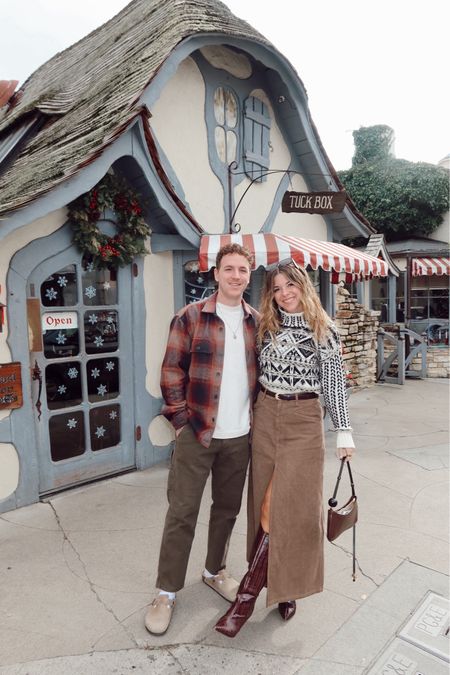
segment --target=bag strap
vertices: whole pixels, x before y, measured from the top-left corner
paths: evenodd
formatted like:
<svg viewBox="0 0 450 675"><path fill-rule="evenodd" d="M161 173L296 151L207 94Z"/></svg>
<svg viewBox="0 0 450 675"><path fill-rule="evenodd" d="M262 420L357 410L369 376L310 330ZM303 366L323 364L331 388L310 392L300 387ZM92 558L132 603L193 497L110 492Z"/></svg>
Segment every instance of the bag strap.
<svg viewBox="0 0 450 675"><path fill-rule="evenodd" d="M356 495L353 477L350 465L350 461L346 461L346 459L342 457L340 467L332 497L332 501L336 502L336 497L338 490L344 466L346 463L348 471L350 483L351 487L352 497L356 497Z"/></svg>
<svg viewBox="0 0 450 675"><path fill-rule="evenodd" d="M329 501L329 505L334 508L337 504L336 497L338 491L339 485L341 479L344 466L346 463L348 471L352 494L352 498L356 498L356 495L353 477L350 465L350 461L346 461L346 459L342 457L341 463L336 482L332 498ZM352 577L353 581L356 581L356 525L354 525L352 529L353 529L353 547L352 556L353 560L352 573Z"/></svg>

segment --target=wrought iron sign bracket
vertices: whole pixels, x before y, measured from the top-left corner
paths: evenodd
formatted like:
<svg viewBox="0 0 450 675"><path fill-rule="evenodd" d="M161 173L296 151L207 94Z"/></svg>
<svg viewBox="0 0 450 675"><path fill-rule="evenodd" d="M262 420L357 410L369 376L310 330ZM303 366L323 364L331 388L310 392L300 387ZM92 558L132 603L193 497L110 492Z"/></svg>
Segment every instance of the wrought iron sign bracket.
<svg viewBox="0 0 450 675"><path fill-rule="evenodd" d="M274 174L284 174L289 176L293 174L304 176L320 175L321 177L326 176L330 176L329 187L332 188L331 174L306 174L302 172L290 169L274 169L259 173L257 177L253 178L241 196L234 210L232 212L233 202L233 185L232 176L247 175L247 171L238 171L239 165L236 161L234 161L228 165L228 185L229 207L229 213L232 214L229 221L229 233L234 234L239 233L241 229L241 224L234 222L238 210L247 193L253 185L264 177Z"/></svg>

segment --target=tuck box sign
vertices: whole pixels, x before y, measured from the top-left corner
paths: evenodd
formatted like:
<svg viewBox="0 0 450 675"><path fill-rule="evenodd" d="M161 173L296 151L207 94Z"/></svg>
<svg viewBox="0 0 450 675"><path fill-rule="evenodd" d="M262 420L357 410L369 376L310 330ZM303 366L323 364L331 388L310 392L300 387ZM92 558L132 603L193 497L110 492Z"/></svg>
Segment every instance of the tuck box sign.
<svg viewBox="0 0 450 675"><path fill-rule="evenodd" d="M4 364L0 364L0 410L9 409L20 408L23 404L21 373L21 365L18 361L12 363Z"/></svg>
<svg viewBox="0 0 450 675"><path fill-rule="evenodd" d="M335 212L341 212L344 208L347 196L345 191L337 192L317 192L309 193L286 191L282 200L282 212L289 213L291 212L317 214L325 214Z"/></svg>

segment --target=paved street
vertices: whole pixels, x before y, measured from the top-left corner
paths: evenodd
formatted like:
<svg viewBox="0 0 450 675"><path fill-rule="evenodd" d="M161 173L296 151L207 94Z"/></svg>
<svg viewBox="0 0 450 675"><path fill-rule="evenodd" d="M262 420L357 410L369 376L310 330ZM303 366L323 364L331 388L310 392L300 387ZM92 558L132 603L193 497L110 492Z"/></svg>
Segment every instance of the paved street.
<svg viewBox="0 0 450 675"><path fill-rule="evenodd" d="M171 627L163 637L150 636L142 625L146 606L152 598L160 540L166 508L166 465L133 473L65 492L45 502L0 515L0 675L54 675L77 673L97 675L135 673L207 675L245 673L267 675L358 675L391 672L436 675L447 674L448 642L444 629L449 568L448 525L449 500L448 441L449 388L447 380L407 381L406 386L378 385L354 393L349 400L358 453L353 463L360 513L357 535L358 576L355 584L351 578L351 532L344 534L334 546L326 542L326 573L324 593L300 600L295 618L283 625L275 608L266 609L264 593L258 600L254 615L234 641L216 633L212 626L229 605L201 582L207 535L209 489L205 492L184 590L179 593ZM238 578L245 572L245 508L241 509L230 547L228 568ZM325 496L330 494L338 466L333 450L335 435L328 431L325 473ZM407 627L408 620L425 599L428 604Z"/></svg>

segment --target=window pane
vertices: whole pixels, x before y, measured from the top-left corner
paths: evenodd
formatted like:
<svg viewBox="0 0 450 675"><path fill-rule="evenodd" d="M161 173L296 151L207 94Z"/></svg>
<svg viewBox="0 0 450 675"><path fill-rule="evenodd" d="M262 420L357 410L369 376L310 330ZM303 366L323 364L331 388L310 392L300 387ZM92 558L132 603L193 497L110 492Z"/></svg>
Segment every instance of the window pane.
<svg viewBox="0 0 450 675"><path fill-rule="evenodd" d="M426 298L413 298L411 301L411 319L415 320L426 319L428 315L428 303Z"/></svg>
<svg viewBox="0 0 450 675"><path fill-rule="evenodd" d="M219 158L222 162L226 162L226 138L224 129L221 127L215 127L215 140L216 148Z"/></svg>
<svg viewBox="0 0 450 675"><path fill-rule="evenodd" d="M119 445L121 436L120 429L120 405L111 405L107 406L97 407L90 410L90 427L91 449L95 451Z"/></svg>
<svg viewBox="0 0 450 675"><path fill-rule="evenodd" d="M225 121L225 110L224 95L224 91L222 87L220 87L215 90L214 97L214 111L216 120L219 125L223 125Z"/></svg>
<svg viewBox="0 0 450 675"><path fill-rule="evenodd" d="M83 262L82 282L83 302L85 305L92 306L117 304L118 299L117 294L117 275L115 270L104 269L100 270L94 270L92 262Z"/></svg>
<svg viewBox="0 0 450 675"><path fill-rule="evenodd" d="M118 347L118 312L114 310L92 310L84 313L84 322L85 348L88 354L93 354L117 351Z"/></svg>
<svg viewBox="0 0 450 675"><path fill-rule="evenodd" d="M44 354L46 358L51 359L69 357L77 355L79 352L79 333L78 328L74 328L66 329L62 327L56 330L47 330L43 332Z"/></svg>
<svg viewBox="0 0 450 675"><path fill-rule="evenodd" d="M429 314L430 318L443 319L449 319L449 307L448 298L431 298L429 302Z"/></svg>
<svg viewBox="0 0 450 675"><path fill-rule="evenodd" d="M77 304L77 296L76 269L75 265L70 265L50 275L42 284L40 291L42 304L47 307L73 306Z"/></svg>
<svg viewBox="0 0 450 675"><path fill-rule="evenodd" d="M232 92L228 90L225 90L225 123L227 127L232 128L236 127L237 119L237 103L236 98Z"/></svg>
<svg viewBox="0 0 450 675"><path fill-rule="evenodd" d="M54 462L81 455L85 452L85 445L83 415L82 411L78 411L52 416L49 421L49 426L51 457Z"/></svg>
<svg viewBox="0 0 450 675"><path fill-rule="evenodd" d="M49 410L79 405L82 400L81 380L78 361L52 364L47 366L45 372L45 378L47 401Z"/></svg>
<svg viewBox="0 0 450 675"><path fill-rule="evenodd" d="M229 164L236 159L237 141L236 134L232 131L228 131L226 136L227 150L227 163Z"/></svg>
<svg viewBox="0 0 450 675"><path fill-rule="evenodd" d="M102 359L90 359L86 365L88 389L89 402L98 402L118 397L119 391L119 362L118 358L104 358Z"/></svg>

